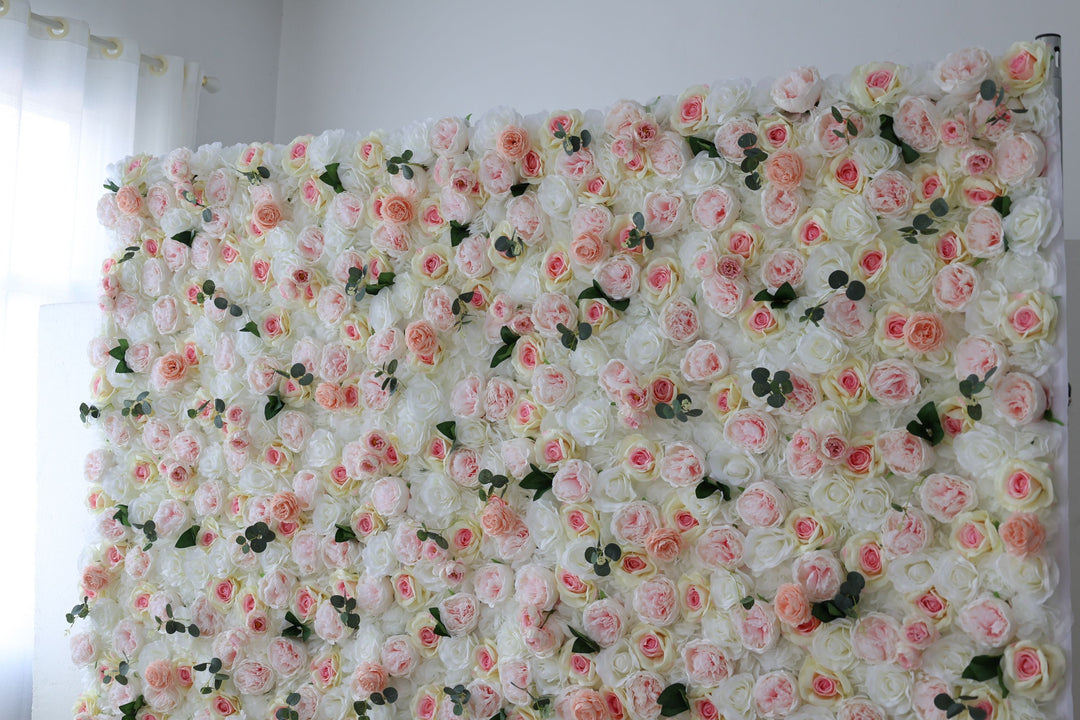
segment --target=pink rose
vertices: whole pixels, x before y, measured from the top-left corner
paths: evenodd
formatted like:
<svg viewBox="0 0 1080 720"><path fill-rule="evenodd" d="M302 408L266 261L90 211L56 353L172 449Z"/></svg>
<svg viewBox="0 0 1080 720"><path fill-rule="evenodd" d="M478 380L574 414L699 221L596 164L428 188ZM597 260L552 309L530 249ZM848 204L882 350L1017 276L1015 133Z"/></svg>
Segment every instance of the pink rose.
<svg viewBox="0 0 1080 720"><path fill-rule="evenodd" d="M540 334L547 337L556 338L561 336L557 326L561 325L576 330L577 324L577 311L576 306L570 303L566 295L562 293L543 293L533 305L531 316L533 325Z"/></svg>
<svg viewBox="0 0 1080 720"><path fill-rule="evenodd" d="M728 525L710 527L705 530L696 542L696 552L701 561L710 567L717 568L734 569L740 565L744 554L745 536L735 527Z"/></svg>
<svg viewBox="0 0 1080 720"><path fill-rule="evenodd" d="M1046 530L1035 513L1019 512L1013 514L999 526L998 531L1007 552L1012 555L1019 558L1026 558L1036 554L1042 550L1046 537Z"/></svg>
<svg viewBox="0 0 1080 720"><path fill-rule="evenodd" d="M509 416L518 395L517 390L513 384L501 378L493 378L487 382L484 397L484 408L487 418L493 420L503 420Z"/></svg>
<svg viewBox="0 0 1080 720"><path fill-rule="evenodd" d="M268 653L270 665L276 674L286 678L290 677L307 663L307 653L302 643L286 638L276 638L270 642Z"/></svg>
<svg viewBox="0 0 1080 720"><path fill-rule="evenodd" d="M414 355L422 360L431 358L441 349L437 333L434 327L425 320L415 320L407 326L405 332L405 344Z"/></svg>
<svg viewBox="0 0 1080 720"><path fill-rule="evenodd" d="M645 195L644 202L645 229L656 237L662 237L672 234L681 226L685 211L685 203L681 194L658 190Z"/></svg>
<svg viewBox="0 0 1080 720"><path fill-rule="evenodd" d="M387 685L389 679L386 669L380 664L369 662L360 662L353 674L351 680L352 695L357 698L363 698L373 693L382 691Z"/></svg>
<svg viewBox="0 0 1080 720"><path fill-rule="evenodd" d="M870 394L876 400L889 407L900 407L908 404L915 400L921 388L921 378L916 368L910 362L899 359L885 359L871 366L867 381Z"/></svg>
<svg viewBox="0 0 1080 720"><path fill-rule="evenodd" d="M894 661L899 649L900 629L895 619L885 614L872 612L862 616L857 620L853 629L851 638L853 651L858 658L872 664L886 664Z"/></svg>
<svg viewBox="0 0 1080 720"><path fill-rule="evenodd" d="M668 301L661 310L658 321L661 334L666 338L676 343L683 344L691 342L697 335L700 327L697 310L693 303L683 297L675 297Z"/></svg>
<svg viewBox="0 0 1080 720"><path fill-rule="evenodd" d="M820 97L823 85L817 69L812 67L800 67L780 76L772 85L770 94L773 101L781 110L791 113L803 113L812 109L817 103Z"/></svg>
<svg viewBox="0 0 1080 720"><path fill-rule="evenodd" d="M595 270L595 279L605 293L615 300L627 299L637 292L639 283L639 269L637 264L625 254L619 254L603 263Z"/></svg>
<svg viewBox="0 0 1080 720"><path fill-rule="evenodd" d="M960 611L960 627L979 645L985 647L1000 647L1009 642L1013 633L1012 609L1008 603L992 596L983 596L967 604Z"/></svg>
<svg viewBox="0 0 1080 720"><path fill-rule="evenodd" d="M792 224L802 208L803 196L797 189L784 188L770 182L761 194L761 207L766 223L773 228L785 228Z"/></svg>
<svg viewBox="0 0 1080 720"><path fill-rule="evenodd" d="M583 612L582 619L584 632L602 647L609 647L617 642L624 633L626 625L625 613L621 605L613 599L596 600L586 606Z"/></svg>
<svg viewBox="0 0 1080 720"><path fill-rule="evenodd" d="M970 213L963 233L966 244L971 255L978 258L989 258L1004 254L1004 233L1001 215L995 210L989 207L978 207Z"/></svg>
<svg viewBox="0 0 1080 720"><path fill-rule="evenodd" d="M882 535L882 547L894 556L907 556L921 551L927 547L932 537L932 527L930 521L921 511L910 507L902 511L890 510L886 515Z"/></svg>
<svg viewBox="0 0 1080 720"><path fill-rule="evenodd" d="M870 208L879 215L892 218L897 218L906 215L911 209L913 202L911 181L902 172L892 170L888 170L877 174L865 187L863 193Z"/></svg>
<svg viewBox="0 0 1080 720"><path fill-rule="evenodd" d="M570 459L563 464L556 473L552 481L552 492L560 502L569 503L584 502L589 496L590 490L598 478L596 470L586 461L575 459Z"/></svg>
<svg viewBox="0 0 1080 720"><path fill-rule="evenodd" d="M1009 372L996 381L993 392L993 402L996 411L1013 427L1018 427L1041 420L1046 408L1046 392L1040 382L1028 374L1017 372Z"/></svg>
<svg viewBox="0 0 1080 720"><path fill-rule="evenodd" d="M934 80L944 92L968 96L974 94L992 69L993 57L983 48L967 48L952 53L937 65L934 71Z"/></svg>
<svg viewBox="0 0 1080 720"><path fill-rule="evenodd" d="M665 686L661 677L652 672L639 671L626 678L621 685L627 707L632 717L642 720L658 720L661 710L658 699Z"/></svg>
<svg viewBox="0 0 1080 720"><path fill-rule="evenodd" d="M703 283L703 293L707 304L722 317L732 317L741 311L745 305L748 291L747 283L741 278L732 279L721 275L713 275L706 278Z"/></svg>
<svg viewBox="0 0 1080 720"><path fill-rule="evenodd" d="M968 304L977 292L979 277L978 272L971 266L965 263L952 263L941 268L936 275L933 282L933 291L935 300L942 309L955 312L962 311Z"/></svg>
<svg viewBox="0 0 1080 720"><path fill-rule="evenodd" d="M983 379L991 369L997 368L999 372L1005 367L1007 361L1005 348L999 343L987 337L978 335L969 335L959 342L954 353L956 364L956 378L963 379L974 373L978 378Z"/></svg>
<svg viewBox="0 0 1080 720"><path fill-rule="evenodd" d="M730 360L726 351L710 340L699 340L686 352L681 363L681 369L684 376L689 382L707 382L727 374Z"/></svg>
<svg viewBox="0 0 1080 720"><path fill-rule="evenodd" d="M1007 185L1015 185L1029 181L1042 174L1046 161L1045 145L1038 136L1031 132L1017 133L1010 132L1000 138L995 148L995 158L999 179Z"/></svg>
<svg viewBox="0 0 1080 720"><path fill-rule="evenodd" d="M744 118L736 118L725 121L718 129L714 138L714 144L726 160L736 164L741 163L745 156L745 149L738 144L739 138L747 134L757 134L758 130L756 123Z"/></svg>
<svg viewBox="0 0 1080 720"><path fill-rule="evenodd" d="M764 259L761 273L762 279L770 288L777 288L785 282L797 287L802 284L805 270L805 260L802 254L793 250L781 249L773 253Z"/></svg>
<svg viewBox="0 0 1080 720"><path fill-rule="evenodd" d="M234 668L231 677L236 689L243 695L256 695L268 692L274 684L274 672L270 667L251 659L245 659Z"/></svg>
<svg viewBox="0 0 1080 720"><path fill-rule="evenodd" d="M876 443L876 447L882 458L891 471L906 477L912 477L923 471L932 464L934 456L933 448L923 439L910 434L906 429L897 429L880 434Z"/></svg>
<svg viewBox="0 0 1080 720"><path fill-rule="evenodd" d="M970 481L957 476L935 473L925 479L919 489L921 503L924 510L932 517L940 522L949 523L962 512L976 508L978 501L974 485Z"/></svg>
<svg viewBox="0 0 1080 720"><path fill-rule="evenodd" d="M648 148L648 157L653 170L657 175L663 178L677 178L682 172L689 155L688 147L685 138L673 132L667 132L660 135Z"/></svg>
<svg viewBox="0 0 1080 720"><path fill-rule="evenodd" d="M939 145L941 119L940 114L934 102L925 96L910 96L901 101L894 115L894 130L898 138L920 152L925 153L933 151Z"/></svg>
<svg viewBox="0 0 1080 720"><path fill-rule="evenodd" d="M737 411L730 416L725 424L724 431L725 438L736 447L754 454L762 454L769 450L775 442L777 431L775 423L768 414L754 409L743 409Z"/></svg>
<svg viewBox="0 0 1080 720"><path fill-rule="evenodd" d="M838 592L843 579L842 567L839 561L832 552L824 550L808 552L798 557L792 565L792 578L805 589L807 599L812 602L823 602L832 599Z"/></svg>
<svg viewBox="0 0 1080 720"><path fill-rule="evenodd" d="M780 622L792 627L797 627L812 620L810 603L801 584L793 583L786 583L778 586L774 600L775 612Z"/></svg>
<svg viewBox="0 0 1080 720"><path fill-rule="evenodd" d="M716 687L730 676L732 672L732 663L722 650L714 644L706 640L692 640L683 647L682 656L690 683L695 686L708 687Z"/></svg>
<svg viewBox="0 0 1080 720"><path fill-rule="evenodd" d="M795 710L799 703L799 698L796 680L790 673L783 671L774 671L759 676L754 684L753 693L754 704L758 713L764 717L770 719L783 717Z"/></svg>
<svg viewBox="0 0 1080 720"><path fill-rule="evenodd" d="M515 599L519 604L535 606L545 611L551 609L558 600L557 586L554 573L546 567L538 564L531 564L520 568L517 573L515 585Z"/></svg>
<svg viewBox="0 0 1080 720"><path fill-rule="evenodd" d="M473 584L478 600L492 607L508 597L513 583L513 570L502 564L488 564L478 568L473 575Z"/></svg>
<svg viewBox="0 0 1080 720"><path fill-rule="evenodd" d="M787 501L784 493L769 480L755 482L749 485L736 501L736 509L743 521L754 527L777 527L783 520L787 513Z"/></svg>
<svg viewBox="0 0 1080 720"><path fill-rule="evenodd" d="M659 515L654 506L644 501L632 501L621 506L615 513L612 519L611 528L614 535L621 543L625 543L642 546L651 532L661 525Z"/></svg>
<svg viewBox="0 0 1080 720"><path fill-rule="evenodd" d="M478 623L480 613L478 599L473 595L466 593L457 593L440 603L439 608L443 623L452 636L464 635L472 631Z"/></svg>
<svg viewBox="0 0 1080 720"><path fill-rule="evenodd" d="M451 156L458 155L464 152L468 144L468 127L461 119L453 117L441 118L429 129L428 140L431 148L438 156Z"/></svg>
<svg viewBox="0 0 1080 720"><path fill-rule="evenodd" d="M722 231L729 227L739 215L740 203L737 195L720 186L713 186L703 191L695 201L692 212L693 219L705 229L711 232Z"/></svg>
<svg viewBox="0 0 1080 720"><path fill-rule="evenodd" d="M676 442L667 446L659 468L661 478L674 487L687 487L698 484L705 475L705 454L700 448L693 444L681 442Z"/></svg>
<svg viewBox="0 0 1080 720"><path fill-rule="evenodd" d="M533 396L538 403L546 408L552 409L565 406L574 396L575 385L574 376L569 370L560 366L547 364L540 367L533 373L532 384Z"/></svg>

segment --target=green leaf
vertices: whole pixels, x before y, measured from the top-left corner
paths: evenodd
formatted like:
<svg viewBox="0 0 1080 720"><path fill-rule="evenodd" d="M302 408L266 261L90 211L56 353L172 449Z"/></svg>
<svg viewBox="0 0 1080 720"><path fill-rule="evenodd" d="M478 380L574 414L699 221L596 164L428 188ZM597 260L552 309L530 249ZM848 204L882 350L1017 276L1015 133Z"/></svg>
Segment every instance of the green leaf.
<svg viewBox="0 0 1080 720"><path fill-rule="evenodd" d="M1002 655L976 655L971 660L962 673L961 677L967 679L978 681L986 681L997 677L1001 666Z"/></svg>
<svg viewBox="0 0 1080 720"><path fill-rule="evenodd" d="M744 609L748 610L752 609L755 604L755 601L754 597L748 595L740 600L740 603Z"/></svg>
<svg viewBox="0 0 1080 720"><path fill-rule="evenodd" d="M932 226L933 222L932 218L925 214L917 214L912 222L912 226L919 231L923 231L928 229Z"/></svg>
<svg viewBox="0 0 1080 720"><path fill-rule="evenodd" d="M1011 207L1012 203L1011 198L1007 195L997 197L992 201L991 205L1003 218L1009 215L1011 211Z"/></svg>
<svg viewBox="0 0 1080 720"><path fill-rule="evenodd" d="M285 405L281 398L277 395L269 395L264 410L264 418L269 421L284 409Z"/></svg>
<svg viewBox="0 0 1080 720"><path fill-rule="evenodd" d="M256 323L253 321L248 321L240 330L240 332L247 332L252 334L257 337L261 337L261 334Z"/></svg>
<svg viewBox="0 0 1080 720"><path fill-rule="evenodd" d="M410 180L413 178L414 172L409 165L401 165L401 173L406 180Z"/></svg>
<svg viewBox="0 0 1080 720"><path fill-rule="evenodd" d="M440 611L436 606L428 609L429 612L436 622L434 630L435 634L445 637L450 637L450 635L442 621Z"/></svg>
<svg viewBox="0 0 1080 720"><path fill-rule="evenodd" d="M453 442L456 442L456 422L451 420L436 424L436 428L440 433Z"/></svg>
<svg viewBox="0 0 1080 720"><path fill-rule="evenodd" d="M702 152L706 153L709 158L719 158L720 154L714 143L706 139L692 136L688 136L686 139L693 155L696 155Z"/></svg>
<svg viewBox="0 0 1080 720"><path fill-rule="evenodd" d="M516 184L511 186L510 191L512 197L518 197L522 195L526 192L529 187L529 183L528 182Z"/></svg>
<svg viewBox="0 0 1080 720"><path fill-rule="evenodd" d="M339 163L331 163L326 165L324 173L319 176L320 180L331 187L337 193L341 193L345 190L341 182L338 171L339 167ZM263 177L268 177L268 173ZM260 170L265 169L260 167Z"/></svg>
<svg viewBox="0 0 1080 720"><path fill-rule="evenodd" d="M837 270L829 274L828 283L832 289L838 289L845 286L849 280L848 274L842 270Z"/></svg>
<svg viewBox="0 0 1080 720"><path fill-rule="evenodd" d="M665 688L656 699L661 708L661 715L664 717L673 717L689 710L690 706L688 701L686 684L681 683L675 683Z"/></svg>
<svg viewBox="0 0 1080 720"><path fill-rule="evenodd" d="M787 306L798 297L792 285L788 282L784 282L772 296L771 305L774 308L782 308Z"/></svg>
<svg viewBox="0 0 1080 720"><path fill-rule="evenodd" d="M108 180L104 183L103 188L115 193L120 189L118 185L112 180Z"/></svg>
<svg viewBox="0 0 1080 720"><path fill-rule="evenodd" d="M655 411L657 416L663 419L671 419L675 417L675 410L670 404L664 403L658 403L655 407Z"/></svg>
<svg viewBox="0 0 1080 720"><path fill-rule="evenodd" d="M112 518L116 520L122 525L126 527L131 527L129 516L129 509L127 504L118 504L116 507L117 509Z"/></svg>
<svg viewBox="0 0 1080 720"><path fill-rule="evenodd" d="M931 203L930 208L933 214L938 217L943 217L948 213L949 209L947 201L943 198L937 198Z"/></svg>
<svg viewBox="0 0 1080 720"><path fill-rule="evenodd" d="M745 150L753 147L757 142L757 138L755 134L751 132L741 134L737 140L737 145Z"/></svg>
<svg viewBox="0 0 1080 720"><path fill-rule="evenodd" d="M452 247L457 247L465 239L469 236L470 230L470 226L467 224L463 224L457 221L450 221L450 235Z"/></svg>
<svg viewBox="0 0 1080 720"><path fill-rule="evenodd" d="M601 649L598 643L582 632L571 626L567 626L576 639L572 647L572 651L576 653L585 654L597 653Z"/></svg>
<svg viewBox="0 0 1080 720"><path fill-rule="evenodd" d="M335 542L342 543L350 541L357 541L358 539L353 529L349 525L335 524L336 531L334 536Z"/></svg>
<svg viewBox="0 0 1080 720"><path fill-rule="evenodd" d="M880 120L880 136L884 139L896 145L901 149L904 162L910 164L915 162L921 155L913 147L899 139L893 128L894 122L893 117L883 114L879 116Z"/></svg>
<svg viewBox="0 0 1080 720"><path fill-rule="evenodd" d="M640 211L633 214L632 219L633 223L638 230L643 230L645 226L645 221L644 216Z"/></svg>
<svg viewBox="0 0 1080 720"><path fill-rule="evenodd" d="M204 222L211 222L213 219L213 211L208 207L203 209L202 214L202 218Z"/></svg>
<svg viewBox="0 0 1080 720"><path fill-rule="evenodd" d="M843 123L844 118L840 110L835 106L831 106L831 112L832 116L837 123Z"/></svg>
<svg viewBox="0 0 1080 720"><path fill-rule="evenodd" d="M980 95L983 100L988 101L992 101L995 97L997 93L997 87L993 79L985 79L980 86Z"/></svg>
<svg viewBox="0 0 1080 720"><path fill-rule="evenodd" d="M537 500L546 492L551 489L554 477L554 473L549 473L542 470L534 465L530 464L531 471L521 480L520 485L523 489L534 491L533 500Z"/></svg>
<svg viewBox="0 0 1080 720"><path fill-rule="evenodd" d="M213 303L216 308L224 310L230 305L227 299L223 297L215 297Z"/></svg>
<svg viewBox="0 0 1080 720"><path fill-rule="evenodd" d="M174 547L181 549L190 547L194 547L197 543L197 538L200 527L197 523L186 530L180 535L175 543Z"/></svg>

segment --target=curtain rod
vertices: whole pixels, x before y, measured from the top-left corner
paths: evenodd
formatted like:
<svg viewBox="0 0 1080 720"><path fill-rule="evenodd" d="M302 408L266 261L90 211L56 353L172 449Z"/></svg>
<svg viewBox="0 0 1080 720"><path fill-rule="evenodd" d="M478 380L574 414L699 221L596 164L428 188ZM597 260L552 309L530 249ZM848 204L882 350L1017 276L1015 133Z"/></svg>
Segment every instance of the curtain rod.
<svg viewBox="0 0 1080 720"><path fill-rule="evenodd" d="M30 17L31 21L40 23L55 31L66 33L68 25L63 19L54 17L46 16L31 12ZM116 39L103 37L90 33L89 37L90 43L105 49L107 53L116 54L122 52L122 45ZM149 66L153 72L164 72L167 66L163 58L142 53L139 61ZM201 85L208 93L216 93L222 88L219 78L204 75L201 79Z"/></svg>

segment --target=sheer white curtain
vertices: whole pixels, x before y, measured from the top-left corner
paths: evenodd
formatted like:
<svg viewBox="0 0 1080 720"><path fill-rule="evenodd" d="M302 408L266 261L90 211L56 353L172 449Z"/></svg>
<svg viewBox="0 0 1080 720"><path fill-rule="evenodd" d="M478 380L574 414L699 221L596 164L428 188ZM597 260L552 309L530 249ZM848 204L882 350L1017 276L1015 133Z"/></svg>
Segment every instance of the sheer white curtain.
<svg viewBox="0 0 1080 720"><path fill-rule="evenodd" d="M3 466L0 536L4 568L0 615L7 620L0 636L0 687L5 717L29 717L33 636L34 523L36 500L37 351L39 306L46 303L95 300L97 279L106 246L95 219L95 206L103 190L106 164L136 152L160 153L177 146L193 145L200 76L197 64L174 56L159 57L152 65L141 61L137 42L122 38L108 45L91 39L88 22L69 18L35 21L26 0L0 0L0 348ZM74 567L69 585L54 588L57 593L74 596ZM82 482L73 482L56 491L85 493ZM85 348L73 347L71 352L82 357Z"/></svg>

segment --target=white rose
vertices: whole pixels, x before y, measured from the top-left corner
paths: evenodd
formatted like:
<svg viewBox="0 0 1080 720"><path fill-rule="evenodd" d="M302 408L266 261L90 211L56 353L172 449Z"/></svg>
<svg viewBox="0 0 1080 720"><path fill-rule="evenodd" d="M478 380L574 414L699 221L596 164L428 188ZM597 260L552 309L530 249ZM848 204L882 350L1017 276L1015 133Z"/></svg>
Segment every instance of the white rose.
<svg viewBox="0 0 1080 720"><path fill-rule="evenodd" d="M826 624L822 624L813 635L810 648L812 656L827 667L845 670L853 666L856 660L851 643L851 634L852 622L847 620L839 620Z"/></svg>
<svg viewBox="0 0 1080 720"><path fill-rule="evenodd" d="M883 171L894 167L899 160L900 147L878 136L872 137L860 137L855 143L853 153L861 163L867 175L872 177Z"/></svg>
<svg viewBox="0 0 1080 720"><path fill-rule="evenodd" d="M848 509L848 522L857 529L863 531L870 531L881 527L885 516L890 509L892 499L889 485L885 481L869 477L856 484Z"/></svg>
<svg viewBox="0 0 1080 720"><path fill-rule="evenodd" d="M318 468L325 467L335 460L340 452L333 433L327 429L319 428L312 433L305 448L303 456L306 465Z"/></svg>
<svg viewBox="0 0 1080 720"><path fill-rule="evenodd" d="M830 515L840 515L844 514L853 496L853 489L852 484L836 474L828 474L816 480L810 490L810 501L813 506Z"/></svg>
<svg viewBox="0 0 1080 720"><path fill-rule="evenodd" d="M750 673L742 673L733 676L724 681L716 690L712 696L713 701L722 712L722 716L730 720L757 717L754 707L753 690L756 678Z"/></svg>
<svg viewBox="0 0 1080 720"><path fill-rule="evenodd" d="M339 156L345 140L345 131L339 129L324 132L312 139L307 148L307 156L311 164L316 167L322 167L332 162Z"/></svg>
<svg viewBox="0 0 1080 720"><path fill-rule="evenodd" d="M443 398L440 388L432 381L424 377L416 377L409 381L404 390L402 403L412 416L417 419L434 417L441 407Z"/></svg>
<svg viewBox="0 0 1080 720"><path fill-rule="evenodd" d="M923 668L931 675L939 677L947 682L959 680L961 674L976 651L974 643L961 633L945 636L929 648L923 655Z"/></svg>
<svg viewBox="0 0 1080 720"><path fill-rule="evenodd" d="M867 690L871 699L888 708L902 712L907 710L910 706L911 684L911 674L907 671L893 665L875 665L870 667L867 673Z"/></svg>
<svg viewBox="0 0 1080 720"><path fill-rule="evenodd" d="M398 560L392 542L392 537L390 533L385 532L376 534L369 538L363 552L363 562L367 573L374 576L391 574L397 566Z"/></svg>
<svg viewBox="0 0 1080 720"><path fill-rule="evenodd" d="M961 467L968 475L974 478L992 475L995 468L999 467L1010 457L1008 444L1000 433L988 425L979 423L975 428L960 435L954 440L954 448Z"/></svg>
<svg viewBox="0 0 1080 720"><path fill-rule="evenodd" d="M636 493L632 483L627 475L617 468L611 468L600 471L597 480L590 493L590 499L600 512L615 512L623 505L635 499Z"/></svg>
<svg viewBox="0 0 1080 720"><path fill-rule="evenodd" d="M1049 199L1042 195L1033 195L1012 203L1010 215L1004 220L1004 228L1010 243L1010 249L1020 254L1029 254L1044 246L1050 239L1056 235L1060 226L1060 221Z"/></svg>
<svg viewBox="0 0 1080 720"><path fill-rule="evenodd" d="M710 599L713 605L721 610L729 610L746 597L750 589L751 585L747 578L740 573L721 569L711 571Z"/></svg>
<svg viewBox="0 0 1080 720"><path fill-rule="evenodd" d="M755 572L760 572L767 569L775 567L789 557L794 552L796 543L793 535L784 528L766 528L754 527L747 533L745 562L748 568Z"/></svg>
<svg viewBox="0 0 1080 720"><path fill-rule="evenodd" d="M441 638L438 647L438 653L439 659L447 669L453 673L464 673L470 669L474 660L477 643L474 633L455 637Z"/></svg>
<svg viewBox="0 0 1080 720"><path fill-rule="evenodd" d="M159 224L165 236L169 238L181 232L191 229L192 220L191 214L184 210L177 208L173 208L166 211L164 215L159 219Z"/></svg>
<svg viewBox="0 0 1080 720"><path fill-rule="evenodd" d="M742 454L729 454L721 450L714 450L708 454L707 458L711 475L715 477L726 477L731 484L744 487L763 478L762 470L758 462L755 458Z"/></svg>
<svg viewBox="0 0 1080 720"><path fill-rule="evenodd" d="M627 639L621 639L612 646L604 649L596 656L596 668L599 676L606 686L617 687L628 675L641 669L640 665Z"/></svg>
<svg viewBox="0 0 1080 720"><path fill-rule="evenodd" d="M833 208L831 212L831 227L833 236L840 241L862 243L872 240L880 231L880 227L876 218L870 211L864 199L860 196L852 196L840 200Z"/></svg>
<svg viewBox="0 0 1080 720"><path fill-rule="evenodd" d="M1021 559L1008 555L1001 555L998 559L998 568L1008 587L1038 604L1045 602L1051 595L1058 584L1059 574L1057 565L1054 560L1039 556Z"/></svg>
<svg viewBox="0 0 1080 720"><path fill-rule="evenodd" d="M907 593L919 591L929 587L935 578L936 564L935 559L922 553L899 557L890 561L889 568L889 577L894 587L898 592Z"/></svg>
<svg viewBox="0 0 1080 720"><path fill-rule="evenodd" d="M714 122L719 124L749 108L752 97L753 88L746 79L742 80L719 82L711 86L705 101L708 117Z"/></svg>
<svg viewBox="0 0 1080 720"><path fill-rule="evenodd" d="M554 175L547 175L541 182L537 191L537 199L542 210L549 216L553 218L563 218L568 217L575 204L575 191L567 179Z"/></svg>
<svg viewBox="0 0 1080 720"><path fill-rule="evenodd" d="M829 276L836 270L848 271L852 265L852 259L850 253L839 244L828 243L815 247L807 259L804 271L803 287L807 295L818 295L831 292L831 288L828 283Z"/></svg>
<svg viewBox="0 0 1080 720"><path fill-rule="evenodd" d="M562 525L559 513L545 497L540 501L529 503L526 515L526 521L534 541L540 551L544 551L560 543L562 538Z"/></svg>
<svg viewBox="0 0 1080 720"><path fill-rule="evenodd" d="M444 526L450 523L460 506L460 493L458 487L442 473L429 473L413 482L414 496L419 507L411 506L414 516L425 515L426 517L415 517L436 526Z"/></svg>
<svg viewBox="0 0 1080 720"><path fill-rule="evenodd" d="M720 184L725 175L726 165L719 159L711 158L706 155L698 155L688 163L679 179L679 187L686 195L695 197L709 187Z"/></svg>
<svg viewBox="0 0 1080 720"><path fill-rule="evenodd" d="M658 325L654 323L639 323L626 339L625 351L628 362L638 370L645 370L652 369L666 353L667 347L667 342L661 334Z"/></svg>
<svg viewBox="0 0 1080 720"><path fill-rule="evenodd" d="M612 411L610 404L598 395L584 399L565 413L564 425L578 443L587 446L594 446L604 439L611 427Z"/></svg>
<svg viewBox="0 0 1080 720"><path fill-rule="evenodd" d="M847 345L837 334L826 328L820 327L810 327L799 339L796 348L798 361L808 372L818 374L827 372L831 368L839 365L847 355Z"/></svg>
<svg viewBox="0 0 1080 720"><path fill-rule="evenodd" d="M916 303L926 295L932 283L936 268L935 261L932 255L917 245L906 244L895 252L889 261L887 269L887 282L884 288L886 294L907 303Z"/></svg>
<svg viewBox="0 0 1080 720"><path fill-rule="evenodd" d="M603 366L610 360L610 356L606 348L599 343L583 343L578 345L578 349L571 354L570 361L571 370L579 377L595 377Z"/></svg>
<svg viewBox="0 0 1080 720"><path fill-rule="evenodd" d="M970 562L957 553L949 550L940 556L933 562L937 567L934 580L934 586L949 602L955 605L964 604L974 597L979 587L980 579L978 569Z"/></svg>

